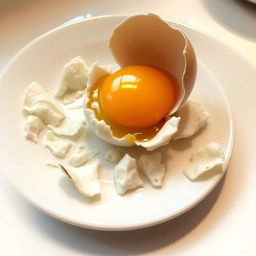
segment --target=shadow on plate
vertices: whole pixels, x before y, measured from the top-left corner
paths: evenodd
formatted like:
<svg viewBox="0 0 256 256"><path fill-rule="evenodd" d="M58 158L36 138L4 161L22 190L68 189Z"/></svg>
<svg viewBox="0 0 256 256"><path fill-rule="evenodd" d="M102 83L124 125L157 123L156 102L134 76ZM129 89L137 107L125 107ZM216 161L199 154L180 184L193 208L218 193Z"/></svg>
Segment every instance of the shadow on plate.
<svg viewBox="0 0 256 256"><path fill-rule="evenodd" d="M253 4L245 0L232 0L228 1L218 0L202 0L210 15L211 15L222 25L228 29L230 29L234 32L239 34L245 37L256 40L256 4Z"/></svg>
<svg viewBox="0 0 256 256"><path fill-rule="evenodd" d="M27 207L27 213L32 223L44 233L56 242L69 247L76 251L92 253L102 255L113 254L113 253L125 255L137 254L150 252L169 245L182 238L194 229L206 216L210 212L216 201L222 189L224 183L225 177L224 177L214 190L200 203L192 209L184 214L170 221L151 227L132 231L112 232L90 230L77 227L58 221L44 214L32 207Z"/></svg>

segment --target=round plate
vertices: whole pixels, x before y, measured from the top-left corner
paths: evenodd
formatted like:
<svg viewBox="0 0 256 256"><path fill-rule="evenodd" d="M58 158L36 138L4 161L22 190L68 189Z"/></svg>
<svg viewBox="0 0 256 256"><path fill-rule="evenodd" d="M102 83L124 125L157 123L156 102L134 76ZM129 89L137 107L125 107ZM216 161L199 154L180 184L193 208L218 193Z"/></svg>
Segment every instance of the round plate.
<svg viewBox="0 0 256 256"><path fill-rule="evenodd" d="M80 54L90 66L95 60L105 64L114 64L114 60L107 47L109 37L114 27L124 20L126 16L109 16L89 19L62 27L49 32L31 42L15 56L2 73L0 83L2 92L0 96L1 136L0 154L1 166L11 182L29 201L46 213L60 220L83 227L102 230L130 230L154 225L171 219L187 211L198 203L214 188L221 178L221 174L200 182L191 182L183 175L182 171L188 164L190 154L202 146L212 142L220 143L225 153L225 169L231 154L233 142L233 130L231 112L226 98L218 81L218 73L210 68L218 65L223 71L221 75L225 76L225 71L229 67L223 66L218 55L218 49L225 47L214 39L191 28L178 24L174 24L188 36L194 46L198 60L198 75L196 85L191 97L198 99L210 114L210 118L208 126L196 135L189 139L177 141L161 149L165 156L167 163L167 174L164 180L163 189L154 189L146 184L145 188L122 197L116 194L112 179L112 166L108 165L101 174L102 188L101 200L91 201L81 196L59 170L44 165L49 158L49 154L43 147L25 139L23 133L23 127L24 117L22 111L22 103L25 90L30 82L37 81L44 86L49 93L56 91L63 65L72 58ZM109 145L99 140L94 138L84 143L89 143L92 148L101 152L99 156L101 159Z"/></svg>

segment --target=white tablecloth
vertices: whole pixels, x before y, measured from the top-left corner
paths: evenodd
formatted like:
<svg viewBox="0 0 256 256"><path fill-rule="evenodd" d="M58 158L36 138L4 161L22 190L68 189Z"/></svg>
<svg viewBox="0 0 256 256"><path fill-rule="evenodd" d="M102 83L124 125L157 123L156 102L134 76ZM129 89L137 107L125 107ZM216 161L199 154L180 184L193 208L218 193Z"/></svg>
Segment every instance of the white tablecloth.
<svg viewBox="0 0 256 256"><path fill-rule="evenodd" d="M156 255L187 255L191 256L210 255L242 255L251 256L256 255L256 218L255 189L256 181L255 176L256 157L248 157L243 169L235 169L237 165L242 166L240 155L247 154L236 147L231 161L232 171L204 201L187 213L169 222L147 229L128 232L106 232L92 231L71 226L48 217L33 207L17 194L0 172L0 256L13 256L24 255L28 256L55 255L69 256L88 255L133 255L137 254ZM36 0L0 0L0 71L20 48L39 35L72 19L107 14L129 14L145 12L152 12L173 20L196 27L216 36L237 50L254 65L256 61L256 6L241 0L131 0L127 1L115 0ZM253 151L253 143L244 148ZM247 71L241 67L241 72ZM252 142L256 140L253 136Z"/></svg>

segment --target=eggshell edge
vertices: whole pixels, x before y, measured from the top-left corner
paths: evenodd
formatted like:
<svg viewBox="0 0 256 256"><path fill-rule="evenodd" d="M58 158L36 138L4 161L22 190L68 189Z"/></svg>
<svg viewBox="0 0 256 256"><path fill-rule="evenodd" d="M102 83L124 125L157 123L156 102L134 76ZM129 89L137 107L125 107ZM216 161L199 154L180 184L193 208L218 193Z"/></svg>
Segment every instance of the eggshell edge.
<svg viewBox="0 0 256 256"><path fill-rule="evenodd" d="M182 52L184 59L184 65L183 72L181 78L182 83L181 85L181 94L180 98L177 102L173 109L168 113L168 117L169 116L175 113L179 108L187 99L192 91L196 80L197 68L197 64L195 52L189 39L178 29L169 24L167 21L165 21L155 14L150 13L148 14L143 14L130 16L121 23L114 28L111 36L109 42L109 47L114 58L118 64L122 67L127 66L124 62L128 61L123 61L118 53L120 49L120 37L117 42L116 38L119 33L120 35L120 30L126 30L127 23L129 27L129 22L137 18L139 25L141 19L157 19L162 22L163 25L168 25L172 32L178 32L182 36L184 40L183 45L184 43L183 52ZM137 64L139 63L134 63Z"/></svg>

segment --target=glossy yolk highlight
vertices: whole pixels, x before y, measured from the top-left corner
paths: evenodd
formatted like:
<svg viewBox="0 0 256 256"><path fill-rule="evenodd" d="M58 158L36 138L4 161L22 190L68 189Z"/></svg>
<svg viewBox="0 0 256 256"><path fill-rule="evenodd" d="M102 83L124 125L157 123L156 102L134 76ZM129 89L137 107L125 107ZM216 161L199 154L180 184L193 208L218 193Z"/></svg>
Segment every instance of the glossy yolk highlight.
<svg viewBox="0 0 256 256"><path fill-rule="evenodd" d="M99 99L103 110L112 121L120 125L130 127L148 127L156 124L169 112L173 105L174 101L174 90L171 81L165 73L155 68L147 66L128 66L107 77L99 89Z"/></svg>
<svg viewBox="0 0 256 256"><path fill-rule="evenodd" d="M130 66L123 68L112 74L99 79L95 85L90 89L88 107L94 109L96 116L99 120L103 120L110 125L114 136L118 137L122 137L128 134L132 134L138 140L147 140L155 136L155 135L165 122L165 117L170 111L174 105L178 96L178 85L176 80L170 75L156 68L149 66L136 65L138 66Z"/></svg>

